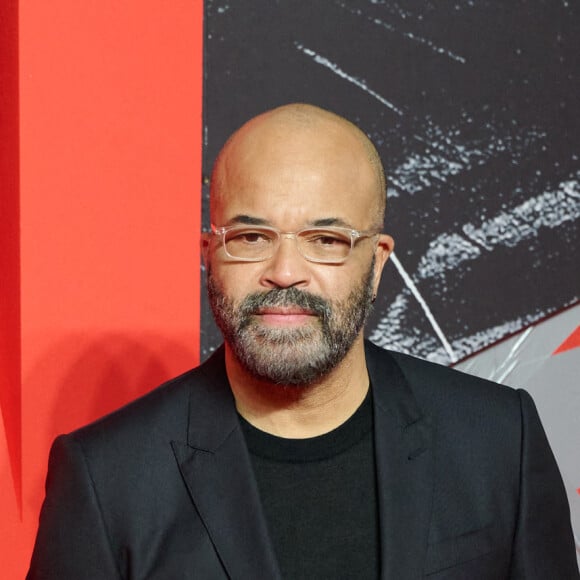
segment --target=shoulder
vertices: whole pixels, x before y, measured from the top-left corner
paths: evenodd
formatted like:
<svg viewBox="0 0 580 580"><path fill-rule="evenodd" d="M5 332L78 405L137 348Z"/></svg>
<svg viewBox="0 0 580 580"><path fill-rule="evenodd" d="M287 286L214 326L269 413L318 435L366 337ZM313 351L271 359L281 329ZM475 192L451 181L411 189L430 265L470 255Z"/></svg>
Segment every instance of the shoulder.
<svg viewBox="0 0 580 580"><path fill-rule="evenodd" d="M429 416L434 420L441 419L457 424L462 422L468 430L479 424L492 425L510 430L520 425L523 407L535 415L535 409L530 396L524 390L518 390L450 368L405 354L385 350L373 345L367 345L367 355L376 369L396 369L390 373L395 373L405 385L405 390L414 400L422 414ZM381 376L387 373L375 373L378 383L377 388L389 390L388 380L381 384Z"/></svg>
<svg viewBox="0 0 580 580"><path fill-rule="evenodd" d="M130 438L137 439L145 437L147 432L168 431L168 435L183 425L187 418L188 403L190 389L195 387L198 369L194 369L170 380L120 408L64 436L85 445L93 444L117 438Z"/></svg>
<svg viewBox="0 0 580 580"><path fill-rule="evenodd" d="M219 353L201 365L169 380L151 391L107 415L65 436L79 443L83 446L96 445L105 442L110 443L116 441L143 444L151 440L168 441L186 439L190 417L212 412L217 405L213 399L228 386L224 382L225 373L220 374L223 364Z"/></svg>
<svg viewBox="0 0 580 580"><path fill-rule="evenodd" d="M372 359L381 359L388 364L395 365L401 372L413 390L429 389L443 395L485 396L487 398L512 399L516 400L518 396L516 390L510 387L448 367L421 359L410 355L384 349L368 342L367 347L367 355Z"/></svg>
<svg viewBox="0 0 580 580"><path fill-rule="evenodd" d="M526 393L404 354L386 351L372 347L368 353L374 367L373 390L385 409L405 409L406 423L421 422L430 429L430 437L438 457L448 465L457 465L457 477L464 479L471 473L493 473L496 467L506 473L517 474L521 451L521 443L526 423L531 424L534 431L541 427L531 399Z"/></svg>

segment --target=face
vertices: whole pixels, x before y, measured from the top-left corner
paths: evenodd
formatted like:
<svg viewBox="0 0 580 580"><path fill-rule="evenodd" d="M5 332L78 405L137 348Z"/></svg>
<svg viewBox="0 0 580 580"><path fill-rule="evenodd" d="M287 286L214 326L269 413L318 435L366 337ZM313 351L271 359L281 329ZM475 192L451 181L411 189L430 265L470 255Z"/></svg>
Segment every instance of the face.
<svg viewBox="0 0 580 580"><path fill-rule="evenodd" d="M385 236L361 239L356 244L346 262L338 265L308 262L300 254L293 239L282 237L279 248L273 257L262 262L238 262L227 257L217 237L207 237L204 250L208 269L208 287L210 302L216 321L224 336L228 350L246 372L259 379L285 385L309 385L339 365L358 340L362 347L362 329L378 285L381 271L392 246L392 240ZM222 160L218 194L213 192L212 221L217 227L238 224L269 225L289 233L308 226L338 225L360 230L372 230L376 219L377 193L376 175L358 140L340 127L328 126L323 130L290 130L287 126L273 125L242 138Z"/></svg>

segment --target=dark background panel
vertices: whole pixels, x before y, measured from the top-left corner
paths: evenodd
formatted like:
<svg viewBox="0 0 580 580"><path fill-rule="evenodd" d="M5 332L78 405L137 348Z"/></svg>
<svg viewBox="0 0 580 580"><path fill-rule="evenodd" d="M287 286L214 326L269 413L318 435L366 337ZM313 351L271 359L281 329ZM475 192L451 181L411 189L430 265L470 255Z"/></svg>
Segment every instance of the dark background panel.
<svg viewBox="0 0 580 580"><path fill-rule="evenodd" d="M286 102L306 101L333 110L356 123L375 141L389 177L389 208L385 229L396 238L396 256L386 271L367 334L378 344L445 363L460 359L536 321L578 301L580 282L578 263L580 202L580 14L576 4L564 1L405 1L254 1L232 3L214 0L206 2L204 117L204 223L207 227L207 181L213 160L230 133L253 115ZM202 323L202 353L203 357L221 341L205 302Z"/></svg>

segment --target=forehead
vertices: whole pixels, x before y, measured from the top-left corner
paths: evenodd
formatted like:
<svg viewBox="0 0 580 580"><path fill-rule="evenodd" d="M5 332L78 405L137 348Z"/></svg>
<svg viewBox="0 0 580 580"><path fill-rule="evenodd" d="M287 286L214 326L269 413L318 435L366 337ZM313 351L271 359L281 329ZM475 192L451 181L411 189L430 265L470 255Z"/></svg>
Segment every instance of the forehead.
<svg viewBox="0 0 580 580"><path fill-rule="evenodd" d="M279 227L299 227L324 220L333 221L360 229L367 228L376 220L380 193L376 172L369 160L368 153L358 137L340 127L333 126L306 128L277 126L245 136L227 149L217 164L212 189L212 222L222 226L241 215L250 216Z"/></svg>

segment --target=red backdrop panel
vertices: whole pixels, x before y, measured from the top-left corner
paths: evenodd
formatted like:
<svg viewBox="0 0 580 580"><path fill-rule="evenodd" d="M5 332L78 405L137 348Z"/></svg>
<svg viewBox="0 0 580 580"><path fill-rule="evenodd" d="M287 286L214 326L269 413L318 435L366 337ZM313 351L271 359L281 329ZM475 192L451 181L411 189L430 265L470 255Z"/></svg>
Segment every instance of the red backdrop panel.
<svg viewBox="0 0 580 580"><path fill-rule="evenodd" d="M151 0L80 2L73 0L44 1L20 2L19 37L20 181L18 199L13 200L11 219L17 221L16 200L19 206L20 239L6 254L14 266L17 257L20 272L12 275L12 297L17 287L20 325L12 329L12 337L21 336L18 370L21 380L10 385L10 397L3 396L4 428L0 433L1 520L0 553L4 578L22 578L27 566L41 502L49 445L56 434L75 428L145 392L162 381L197 364L199 348L199 254L201 155L202 0L164 3ZM9 465L21 465L22 482L10 472ZM21 424L21 443L8 431Z"/></svg>
<svg viewBox="0 0 580 580"><path fill-rule="evenodd" d="M21 416L20 379L20 279L19 224L19 157L18 48L18 5L16 0L0 1L0 446L6 442L0 453L0 481L14 482L8 489L14 489L16 502L20 505L21 475Z"/></svg>

